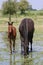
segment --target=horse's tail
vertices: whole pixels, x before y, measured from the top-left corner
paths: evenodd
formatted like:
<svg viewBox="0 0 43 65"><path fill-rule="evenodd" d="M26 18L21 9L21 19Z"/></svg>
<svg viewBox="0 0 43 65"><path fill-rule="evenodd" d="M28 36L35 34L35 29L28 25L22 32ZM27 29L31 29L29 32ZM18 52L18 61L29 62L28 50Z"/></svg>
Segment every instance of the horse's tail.
<svg viewBox="0 0 43 65"><path fill-rule="evenodd" d="M25 24L25 28L26 32L25 30L25 36L27 39L28 41L28 20L26 19Z"/></svg>
<svg viewBox="0 0 43 65"><path fill-rule="evenodd" d="M24 46L25 50L25 53L28 53L28 19L25 19L25 34L24 32L25 36L25 42Z"/></svg>

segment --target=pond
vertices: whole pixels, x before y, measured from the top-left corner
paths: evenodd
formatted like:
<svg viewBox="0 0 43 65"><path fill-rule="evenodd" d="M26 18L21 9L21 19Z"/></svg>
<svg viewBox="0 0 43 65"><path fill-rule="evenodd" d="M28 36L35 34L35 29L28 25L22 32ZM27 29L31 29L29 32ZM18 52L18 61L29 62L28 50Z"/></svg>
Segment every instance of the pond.
<svg viewBox="0 0 43 65"><path fill-rule="evenodd" d="M20 40L16 40L15 53L10 54L9 47L9 42L4 40L3 38L6 33L2 32L0 34L0 65L43 65L43 41L33 41L33 51L28 53L30 54L26 56L25 56L21 54L21 47Z"/></svg>

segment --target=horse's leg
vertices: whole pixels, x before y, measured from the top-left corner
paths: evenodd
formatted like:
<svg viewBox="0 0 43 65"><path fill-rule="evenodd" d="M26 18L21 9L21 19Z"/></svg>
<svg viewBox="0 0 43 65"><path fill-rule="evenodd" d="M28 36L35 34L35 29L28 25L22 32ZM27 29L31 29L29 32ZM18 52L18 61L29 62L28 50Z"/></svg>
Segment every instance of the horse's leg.
<svg viewBox="0 0 43 65"><path fill-rule="evenodd" d="M24 45L24 55L27 55L27 47L28 46Z"/></svg>
<svg viewBox="0 0 43 65"><path fill-rule="evenodd" d="M10 38L10 51L12 54L12 43Z"/></svg>
<svg viewBox="0 0 43 65"><path fill-rule="evenodd" d="M20 37L21 41L21 53L23 53L24 49L24 39L21 35Z"/></svg>
<svg viewBox="0 0 43 65"><path fill-rule="evenodd" d="M29 54L28 49L29 51L29 41L27 39L25 43L24 41L24 53L25 55Z"/></svg>
<svg viewBox="0 0 43 65"><path fill-rule="evenodd" d="M30 41L31 45L31 52L32 50L32 40Z"/></svg>
<svg viewBox="0 0 43 65"><path fill-rule="evenodd" d="M29 50L28 52L29 48L29 44L28 42L27 49L27 54L29 54Z"/></svg>
<svg viewBox="0 0 43 65"><path fill-rule="evenodd" d="M13 51L15 51L15 38L13 41Z"/></svg>
<svg viewBox="0 0 43 65"><path fill-rule="evenodd" d="M24 45L24 43L25 42L21 41L21 53L25 52L24 51L24 47L23 49Z"/></svg>
<svg viewBox="0 0 43 65"><path fill-rule="evenodd" d="M21 42L21 54L22 52L22 40Z"/></svg>

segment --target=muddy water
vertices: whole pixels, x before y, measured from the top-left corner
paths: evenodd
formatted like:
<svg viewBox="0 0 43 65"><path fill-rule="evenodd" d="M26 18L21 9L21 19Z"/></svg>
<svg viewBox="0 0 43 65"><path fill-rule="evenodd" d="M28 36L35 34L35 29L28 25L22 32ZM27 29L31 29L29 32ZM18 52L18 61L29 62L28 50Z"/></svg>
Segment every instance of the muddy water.
<svg viewBox="0 0 43 65"><path fill-rule="evenodd" d="M8 44L10 43L8 41L4 41L3 36L6 34L4 33L0 33L0 65L43 65L43 41L34 41L33 44L33 51L28 53L30 54L27 56L23 56L21 53L21 51L20 40L17 40L16 43L15 49L15 53L11 54L10 55L9 46Z"/></svg>

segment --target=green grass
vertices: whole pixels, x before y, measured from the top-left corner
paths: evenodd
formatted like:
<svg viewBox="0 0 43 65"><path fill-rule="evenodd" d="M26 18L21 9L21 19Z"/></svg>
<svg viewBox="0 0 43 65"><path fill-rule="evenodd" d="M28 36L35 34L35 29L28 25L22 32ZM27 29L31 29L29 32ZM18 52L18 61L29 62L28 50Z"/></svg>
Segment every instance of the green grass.
<svg viewBox="0 0 43 65"><path fill-rule="evenodd" d="M34 22L34 25L35 25L35 32L34 32L34 37L33 40L41 40L41 41L43 40L43 16L40 15L37 15L37 13L39 13L40 11L31 11L31 13L34 13L34 15L21 15L19 16L19 15L17 15L17 19L15 15L12 16L12 20L14 22L14 25L16 27L17 30L17 39L19 39L18 35L19 35L19 31L18 30L20 23L23 18L30 18L33 19ZM7 22L8 21L8 16L3 16L1 15L0 17L0 32L4 31L5 32L9 31L7 29L8 29L8 23ZM35 14L36 13L36 14ZM1 16L2 16L2 17Z"/></svg>

